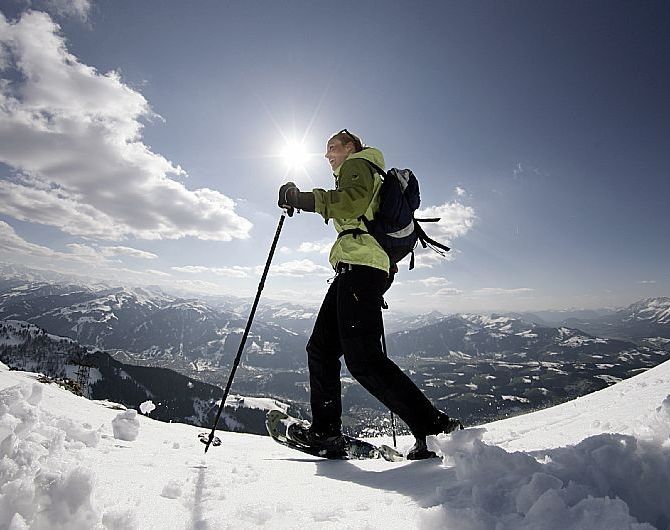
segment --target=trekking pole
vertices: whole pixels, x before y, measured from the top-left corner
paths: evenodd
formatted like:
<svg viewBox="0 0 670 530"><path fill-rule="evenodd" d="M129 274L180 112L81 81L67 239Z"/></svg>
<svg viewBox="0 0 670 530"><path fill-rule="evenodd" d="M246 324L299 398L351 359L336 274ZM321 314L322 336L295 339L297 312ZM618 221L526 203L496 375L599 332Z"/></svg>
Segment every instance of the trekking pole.
<svg viewBox="0 0 670 530"><path fill-rule="evenodd" d="M394 411L390 411L391 417L392 434L393 440L393 444L394 448L397 448L396 435L395 420L395 416L393 412ZM386 345L385 334L383 322L383 315L381 321L382 333L381 335L383 351L385 357L388 357ZM382 298L382 308L388 308L388 306Z"/></svg>
<svg viewBox="0 0 670 530"><path fill-rule="evenodd" d="M215 431L217 426L235 375L251 326L270 266L278 241L286 215L286 210L281 215L264 269L258 288L258 289L238 350L216 417L207 441L201 440L206 444L205 452L206 454L215 436Z"/></svg>

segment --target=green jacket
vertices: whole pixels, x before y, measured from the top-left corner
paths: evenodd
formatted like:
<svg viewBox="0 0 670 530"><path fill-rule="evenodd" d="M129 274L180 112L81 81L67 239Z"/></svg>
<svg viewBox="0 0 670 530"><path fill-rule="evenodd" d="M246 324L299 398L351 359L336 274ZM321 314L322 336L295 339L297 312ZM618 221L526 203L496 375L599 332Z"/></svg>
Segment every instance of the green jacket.
<svg viewBox="0 0 670 530"><path fill-rule="evenodd" d="M340 167L335 170L336 189L332 190L314 189L315 211L324 217L326 224L331 218L338 233L346 229L358 228L367 231L364 223L358 219L363 214L368 220L373 218L379 207L379 199L378 195L382 182L380 175L364 160L368 160L384 171L385 167L383 155L378 149L369 147L349 156ZM354 235L348 234L337 239L331 248L329 260L334 269L340 263L371 266L388 272L390 267L389 257L373 236L366 234Z"/></svg>

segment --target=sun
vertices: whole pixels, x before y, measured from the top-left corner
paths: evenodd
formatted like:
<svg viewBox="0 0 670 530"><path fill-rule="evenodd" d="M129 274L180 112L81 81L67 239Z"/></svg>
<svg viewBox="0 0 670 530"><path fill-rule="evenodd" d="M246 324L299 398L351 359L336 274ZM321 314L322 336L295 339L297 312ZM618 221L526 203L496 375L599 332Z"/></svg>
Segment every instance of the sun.
<svg viewBox="0 0 670 530"><path fill-rule="evenodd" d="M287 142L281 152L281 155L289 169L304 169L308 162L310 155L304 143L293 140Z"/></svg>

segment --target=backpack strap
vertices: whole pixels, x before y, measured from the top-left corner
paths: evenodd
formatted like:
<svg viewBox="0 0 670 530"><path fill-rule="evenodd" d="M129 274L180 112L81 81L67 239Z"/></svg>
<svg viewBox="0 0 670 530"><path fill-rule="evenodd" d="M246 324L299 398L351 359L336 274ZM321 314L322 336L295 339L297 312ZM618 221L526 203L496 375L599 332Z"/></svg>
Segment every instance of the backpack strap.
<svg viewBox="0 0 670 530"><path fill-rule="evenodd" d="M418 221L425 222L435 222L439 221L439 218L433 218L429 219L415 219L415 228L417 231L418 238L424 248L430 247L441 255L451 250L449 247L438 242L428 236L420 225ZM445 252L437 250L440 249Z"/></svg>
<svg viewBox="0 0 670 530"><path fill-rule="evenodd" d="M377 165L369 160L363 158L360 160L364 160L366 162L384 178L387 176L386 172Z"/></svg>
<svg viewBox="0 0 670 530"><path fill-rule="evenodd" d="M345 229L338 233L337 239L346 235L351 235L355 238L359 235L363 234L367 234L370 232L367 232L359 228L355 228L353 229Z"/></svg>

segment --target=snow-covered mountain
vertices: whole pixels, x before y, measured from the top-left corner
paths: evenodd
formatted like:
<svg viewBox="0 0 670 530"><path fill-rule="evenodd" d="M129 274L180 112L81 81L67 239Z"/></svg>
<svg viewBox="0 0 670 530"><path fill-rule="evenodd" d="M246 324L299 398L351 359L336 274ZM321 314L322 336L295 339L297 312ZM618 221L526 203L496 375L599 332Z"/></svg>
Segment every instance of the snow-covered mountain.
<svg viewBox="0 0 670 530"><path fill-rule="evenodd" d="M565 325L578 328L590 333L601 336L621 338L631 340L641 340L660 337L670 339L670 297L655 297L636 302L625 308L618 310L611 314L597 318L585 319L570 319L565 321Z"/></svg>
<svg viewBox="0 0 670 530"><path fill-rule="evenodd" d="M450 316L423 328L391 334L387 340L390 354L411 376L429 398L449 413L470 422L491 420L553 405L600 389L652 367L670 357L669 349L657 344L641 344L592 336L577 329L548 327L505 316L463 314Z"/></svg>
<svg viewBox="0 0 670 530"><path fill-rule="evenodd" d="M213 369L230 362L237 351L246 322L246 316L213 307L199 300L179 298L159 291L150 291L138 288L116 288L99 290L73 285L27 283L10 286L0 293L0 319L13 319L31 322L55 334L72 338L84 345L91 345L108 350L121 350L132 362L176 368L186 372ZM247 345L245 361L247 365L269 367L292 367L304 363L304 339L295 332L259 320L254 323Z"/></svg>
<svg viewBox="0 0 670 530"><path fill-rule="evenodd" d="M525 353L528 358L535 358L549 351L572 355L578 352L597 350L606 354L635 346L631 343L592 336L580 330L564 327L554 328L502 315L456 314L419 329L398 332L388 337L389 351L395 355L420 355L429 356L442 355L448 352L473 356L512 353Z"/></svg>
<svg viewBox="0 0 670 530"><path fill-rule="evenodd" d="M431 325L446 318L446 315L441 312L436 310L417 315L407 315L393 310L383 311L384 324L385 330L387 334L403 331L418 329L427 326Z"/></svg>
<svg viewBox="0 0 670 530"><path fill-rule="evenodd" d="M540 310L531 312L509 313L505 313L505 316L533 322L540 325L557 327L565 324L565 322L571 319L584 320L599 318L613 314L617 310L613 308L587 309L575 309L545 310Z"/></svg>
<svg viewBox="0 0 670 530"><path fill-rule="evenodd" d="M50 385L39 384L34 374L8 371L0 365L0 528L90 529L191 528L329 528L580 529L609 530L667 528L670 521L670 394L670 363L664 363L642 374L591 395L543 411L428 439L430 446L439 452L441 459L417 462L355 461L326 461L292 451L268 438L236 433L218 433L223 444L204 455L196 427L158 422L130 411L113 410ZM398 448L406 451L412 440L401 436Z"/></svg>
<svg viewBox="0 0 670 530"><path fill-rule="evenodd" d="M508 316L467 314L446 316L438 312L415 316L392 310L384 312L390 354L431 399L450 413L471 421L485 421L555 404L602 388L657 364L670 355L670 339L656 337L637 344L624 340L604 339L575 328L543 325ZM0 319L14 318L29 321L56 335L65 336L105 350L121 363L173 369L188 377L219 386L227 379L249 312L248 301L210 296L207 301L181 298L154 288L121 288L49 283L14 274L0 288ZM266 304L259 307L235 382L235 391L247 395L271 395L304 410L308 400L308 381L305 347L317 309L293 304ZM343 403L348 413L347 422L354 434L373 425L371 432L387 432L386 411L349 377L343 378Z"/></svg>
<svg viewBox="0 0 670 530"><path fill-rule="evenodd" d="M139 366L122 363L100 350L90 352L72 339L49 334L31 323L9 320L0 322L0 361L12 369L38 372L75 390L88 398L111 401L132 408L138 408L140 404L149 401L153 402L152 417L164 421L177 421L199 426L211 426L223 393L220 387L205 383L164 368ZM258 407L258 399L235 395L228 398L220 424L231 430L260 434L265 434L263 407Z"/></svg>

